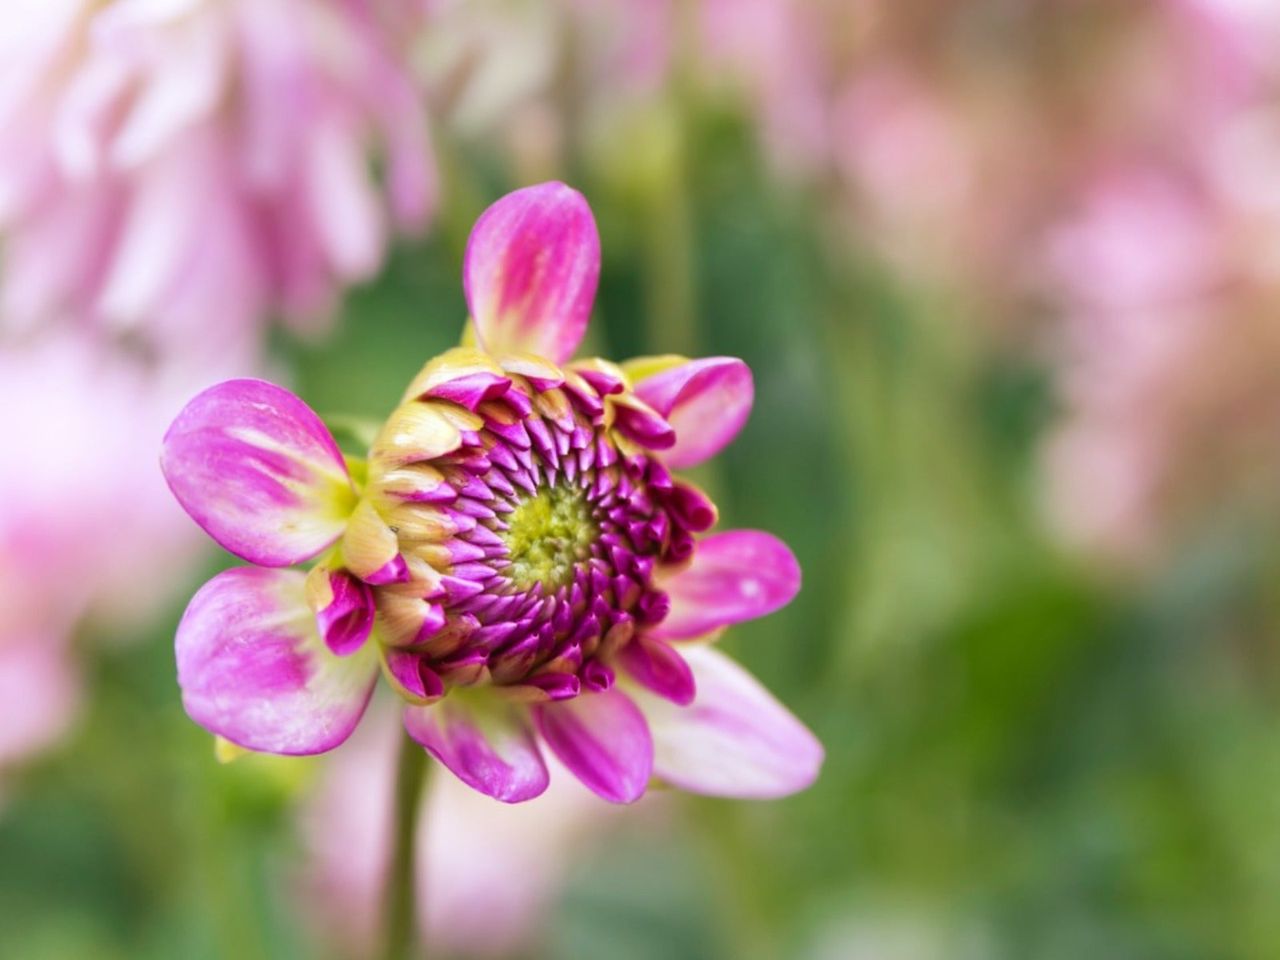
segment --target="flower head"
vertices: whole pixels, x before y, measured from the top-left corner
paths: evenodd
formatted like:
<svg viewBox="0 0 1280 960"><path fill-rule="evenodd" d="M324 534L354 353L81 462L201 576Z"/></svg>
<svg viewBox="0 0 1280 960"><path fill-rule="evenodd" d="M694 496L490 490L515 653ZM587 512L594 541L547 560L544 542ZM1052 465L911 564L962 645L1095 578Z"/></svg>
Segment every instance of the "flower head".
<svg viewBox="0 0 1280 960"><path fill-rule="evenodd" d="M319 418L291 393L261 381L224 382L195 398L170 428L163 454L164 475L183 506L221 545L257 565L217 576L194 597L176 636L179 676L188 713L206 728L249 749L283 753L319 753L343 742L358 722L380 670L405 701L408 733L471 787L511 803L539 795L549 782L540 741L592 790L613 802L635 801L653 776L697 792L774 797L809 785L823 755L815 738L748 674L705 644L725 626L779 609L798 591L800 571L789 549L767 533L743 531L706 535L718 516L706 494L670 471L705 461L734 438L753 401L751 372L737 359L642 358L620 366L598 358L569 362L587 326L599 271L599 242L592 214L579 193L554 182L515 192L488 209L472 231L464 271L473 342L427 362L360 461L345 458ZM315 559L309 573L277 569Z"/></svg>

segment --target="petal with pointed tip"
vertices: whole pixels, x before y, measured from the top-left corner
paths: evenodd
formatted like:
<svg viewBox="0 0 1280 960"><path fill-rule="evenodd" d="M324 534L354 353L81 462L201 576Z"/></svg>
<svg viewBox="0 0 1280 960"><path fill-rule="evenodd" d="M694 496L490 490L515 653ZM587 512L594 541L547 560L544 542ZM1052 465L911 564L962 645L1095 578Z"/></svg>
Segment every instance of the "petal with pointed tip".
<svg viewBox="0 0 1280 960"><path fill-rule="evenodd" d="M243 379L223 382L206 390L189 402L170 427L164 439L161 466L168 485L184 509L223 547L247 561L266 566L287 566L315 556L338 538L356 501L340 450L319 417L302 401L284 388L259 380Z"/></svg>
<svg viewBox="0 0 1280 960"><path fill-rule="evenodd" d="M681 648L697 683L697 696L690 706L680 706L642 690L635 695L652 731L655 752L654 775L684 790L717 796L764 799L784 796L807 788L816 779L825 751L815 736L747 671L724 654L709 647Z"/></svg>
<svg viewBox="0 0 1280 960"><path fill-rule="evenodd" d="M315 610L317 626L327 646L335 655L346 656L360 649L368 639L374 622L375 612L373 593L369 586L343 570L330 570L318 565L308 576L307 584L309 605Z"/></svg>
<svg viewBox="0 0 1280 960"><path fill-rule="evenodd" d="M641 635L624 647L619 654L619 662L631 677L647 689L679 705L687 705L694 700L696 693L695 680L687 664L678 652L662 641Z"/></svg>
<svg viewBox="0 0 1280 960"><path fill-rule="evenodd" d="M650 449L668 450L676 443L677 434L664 417L632 393L624 393L610 398L609 404L612 408L614 429L629 439Z"/></svg>
<svg viewBox="0 0 1280 960"><path fill-rule="evenodd" d="M481 402L503 394L510 386L510 379L504 375L502 369L492 358L478 350L459 347L451 349L427 362L405 391L402 402L417 399L441 399L459 403L474 411Z"/></svg>
<svg viewBox="0 0 1280 960"><path fill-rule="evenodd" d="M699 637L720 627L764 616L786 605L798 592L801 580L800 568L789 548L777 538L761 531L740 530L715 534L698 541L691 564L661 584L670 598L670 612L650 633L669 640Z"/></svg>
<svg viewBox="0 0 1280 960"><path fill-rule="evenodd" d="M426 704L439 699L446 691L442 680L430 666L426 657L421 652L391 647L382 647L382 663L385 675L397 693L413 703Z"/></svg>
<svg viewBox="0 0 1280 960"><path fill-rule="evenodd" d="M727 357L714 357L689 361L663 369L636 382L635 390L638 396L668 420L675 431L675 444L663 454L664 461L674 468L691 468L719 452L737 436L748 418L753 404L754 388L750 369L743 360Z"/></svg>
<svg viewBox="0 0 1280 960"><path fill-rule="evenodd" d="M644 794L652 771L653 755L652 740L643 715L628 697L615 688L603 693L585 693L572 699L533 707L533 714L540 734L556 756L582 783L605 799L617 803L632 803Z"/></svg>
<svg viewBox="0 0 1280 960"><path fill-rule="evenodd" d="M396 535L369 500L362 498L352 515L343 538L343 554L347 568L366 583L379 585L406 581L409 577L407 564L399 552L399 542Z"/></svg>
<svg viewBox="0 0 1280 960"><path fill-rule="evenodd" d="M550 182L512 192L489 207L478 220L470 236L465 256L464 287L478 342L493 356L527 352L561 363L571 357L585 333L595 295L600 265L599 237L592 212L581 194L562 183Z"/></svg>
<svg viewBox="0 0 1280 960"><path fill-rule="evenodd" d="M463 704L454 696L434 705L409 707L405 713L405 724L408 734L465 783L480 792L504 802L515 803L531 799L543 793L549 782L548 770L521 710L494 699L491 703Z"/></svg>
<svg viewBox="0 0 1280 960"><path fill-rule="evenodd" d="M219 574L197 591L179 625L176 638L178 677L187 713L200 725L242 747L255 751L294 755L314 754L329 750L344 742L363 714L378 673L377 644L365 644L352 654L340 657L330 651L316 629L315 617L305 599L305 577L300 572L238 567Z"/></svg>

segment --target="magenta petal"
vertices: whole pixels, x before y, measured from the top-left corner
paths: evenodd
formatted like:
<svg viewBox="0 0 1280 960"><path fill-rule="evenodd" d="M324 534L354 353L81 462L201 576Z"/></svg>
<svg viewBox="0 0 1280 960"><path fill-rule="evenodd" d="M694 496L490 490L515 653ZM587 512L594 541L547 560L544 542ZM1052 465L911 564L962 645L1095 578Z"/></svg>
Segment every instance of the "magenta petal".
<svg viewBox="0 0 1280 960"><path fill-rule="evenodd" d="M593 215L583 196L562 183L550 182L515 191L494 203L481 215L471 234L465 255L464 288L480 345L493 355L527 352L561 363L571 357L585 333L595 295L600 265L599 237Z"/></svg>
<svg viewBox="0 0 1280 960"><path fill-rule="evenodd" d="M410 578L410 572L407 564L402 555L397 553L393 558L372 573L363 578L366 583L377 586L389 584L407 582Z"/></svg>
<svg viewBox="0 0 1280 960"><path fill-rule="evenodd" d="M736 358L714 357L686 362L639 381L634 388L638 396L666 418L676 432L675 444L663 454L664 461L674 468L693 467L716 454L735 438L745 423L751 411L754 393L752 374L746 363Z"/></svg>
<svg viewBox="0 0 1280 960"><path fill-rule="evenodd" d="M447 400L461 405L473 411L482 403L508 393L512 381L507 377L484 371L480 371L445 381L427 391L424 396L429 398Z"/></svg>
<svg viewBox="0 0 1280 960"><path fill-rule="evenodd" d="M345 571L328 572L328 581L332 596L331 602L316 613L317 626L328 648L338 656L347 656L361 648L369 637L374 622L375 610L372 589Z"/></svg>
<svg viewBox="0 0 1280 960"><path fill-rule="evenodd" d="M653 744L644 716L629 698L616 689L601 693L585 693L573 699L534 707L533 714L540 734L559 760L586 786L605 799L617 803L632 803L644 794L652 771Z"/></svg>
<svg viewBox="0 0 1280 960"><path fill-rule="evenodd" d="M671 425L660 415L654 411L643 406L625 406L620 404L615 407L615 419L614 426L617 431L632 440L650 449L665 450L672 448L676 441L676 434Z"/></svg>
<svg viewBox="0 0 1280 960"><path fill-rule="evenodd" d="M691 704L695 697L695 680L687 664L680 654L661 641L643 635L636 638L619 652L619 662L632 678L651 691L679 705Z"/></svg>
<svg viewBox="0 0 1280 960"><path fill-rule="evenodd" d="M668 507L686 528L695 532L701 532L711 529L715 524L718 518L717 510L708 496L700 490L686 483L676 482L668 499Z"/></svg>
<svg viewBox="0 0 1280 960"><path fill-rule="evenodd" d="M549 781L549 775L536 742L521 712L500 702L473 705L460 703L455 696L434 705L409 707L405 713L405 724L408 734L465 783L480 792L504 802L515 803L531 799L544 793Z"/></svg>
<svg viewBox="0 0 1280 960"><path fill-rule="evenodd" d="M426 656L419 651L388 647L384 652L384 659L393 684L398 687L409 697L418 701L433 701L443 696L446 691L443 682L437 673L432 669Z"/></svg>
<svg viewBox="0 0 1280 960"><path fill-rule="evenodd" d="M529 677L523 681L523 685L537 689L550 701L560 701L578 696L581 690L581 682L576 675L563 673L548 673Z"/></svg>
<svg viewBox="0 0 1280 960"><path fill-rule="evenodd" d="M223 547L245 560L265 566L286 566L311 558L337 539L354 504L354 494L340 450L319 417L302 401L287 390L260 380L243 379L223 382L206 390L189 402L169 428L164 441L160 465L170 488L184 509Z"/></svg>
<svg viewBox="0 0 1280 960"><path fill-rule="evenodd" d="M746 670L713 647L695 646L682 651L697 682L697 695L692 705L682 707L642 691L636 696L652 731L655 752L654 775L688 791L719 796L762 799L784 796L807 788L815 780L825 756L817 738Z"/></svg>
<svg viewBox="0 0 1280 960"><path fill-rule="evenodd" d="M187 713L206 729L250 750L294 755L322 753L342 743L360 721L379 671L376 644L369 644L343 658L331 652L316 630L316 620L305 599L305 576L299 572L237 567L219 574L197 591L178 626L176 641L178 676Z"/></svg>
<svg viewBox="0 0 1280 960"><path fill-rule="evenodd" d="M720 627L766 615L786 605L798 592L801 580L800 569L790 549L774 536L760 531L740 530L715 534L699 541L690 566L663 583L671 604L667 617L651 631L652 635L668 639L684 639L702 636Z"/></svg>

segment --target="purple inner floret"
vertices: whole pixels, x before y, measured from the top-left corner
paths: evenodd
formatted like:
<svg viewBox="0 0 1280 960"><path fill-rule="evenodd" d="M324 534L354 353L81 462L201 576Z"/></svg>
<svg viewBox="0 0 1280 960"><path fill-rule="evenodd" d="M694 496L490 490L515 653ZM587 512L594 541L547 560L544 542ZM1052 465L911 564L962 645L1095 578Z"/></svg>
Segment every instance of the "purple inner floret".
<svg viewBox="0 0 1280 960"><path fill-rule="evenodd" d="M539 405L537 389L515 384L501 396L476 405L485 426L464 433L460 449L431 463L445 478L446 488L433 493L434 509L444 509L455 534L445 542L431 544L425 557L444 547L450 567L429 599L443 611L438 628L411 650L424 689L434 689L436 676L449 685L467 685L486 676L497 685L524 685L531 699L567 700L583 690L608 690L615 677L607 663L641 628L662 622L670 607L667 595L652 584L656 566L685 562L694 552L694 535L715 523L715 510L697 489L675 480L662 464L644 453L622 454L601 422L603 406L594 386L582 379L578 390L555 391L569 403Z"/></svg>

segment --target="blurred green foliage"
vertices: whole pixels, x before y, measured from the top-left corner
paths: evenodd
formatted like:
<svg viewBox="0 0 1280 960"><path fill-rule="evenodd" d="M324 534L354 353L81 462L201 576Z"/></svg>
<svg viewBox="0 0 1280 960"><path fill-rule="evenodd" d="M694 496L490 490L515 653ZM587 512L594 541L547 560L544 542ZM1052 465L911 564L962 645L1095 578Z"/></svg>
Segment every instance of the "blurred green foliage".
<svg viewBox="0 0 1280 960"><path fill-rule="evenodd" d="M1276 705L1277 549L1265 530L1222 530L1148 579L1120 582L1066 559L1044 537L1036 510L1033 451L1055 408L1050 379L1034 360L989 343L967 304L909 286L830 237L819 199L771 182L735 122L710 114L689 124L684 149L639 180L588 165L578 182L599 215L606 258L591 347L614 356L674 350L742 355L757 375L756 411L741 439L699 476L721 504L724 525L769 528L792 544L805 571L805 590L788 610L734 630L725 644L817 731L829 753L822 779L806 794L767 805L683 798L680 817L660 843L619 836L581 856L547 935L530 954L554 958L796 958L1115 960L1280 957L1280 739ZM310 952L292 901L298 864L294 787L324 761L298 762L291 775L250 761L218 767L207 736L182 715L169 647L179 609L129 645L83 638L91 696L73 739L12 783L0 824L0 958L298 958ZM424 359L455 341L465 312L458 277L462 241L474 214L509 185L503 174L460 152L442 227L430 242L398 251L381 279L353 295L332 337L305 344L280 336L273 350L303 396L323 413L381 416Z"/></svg>

